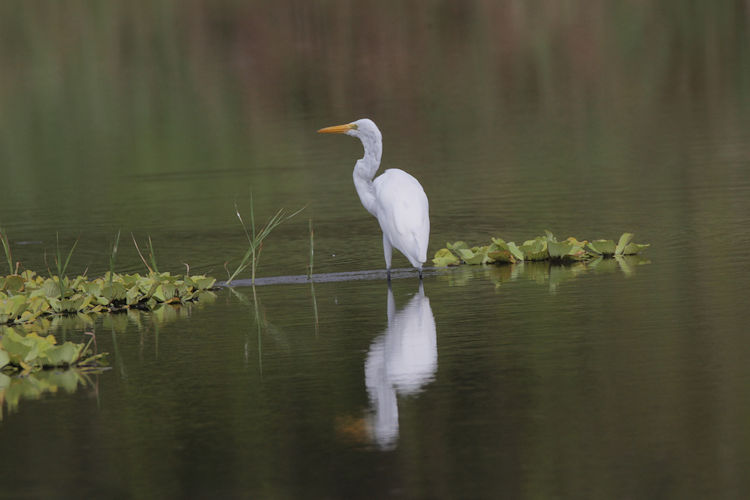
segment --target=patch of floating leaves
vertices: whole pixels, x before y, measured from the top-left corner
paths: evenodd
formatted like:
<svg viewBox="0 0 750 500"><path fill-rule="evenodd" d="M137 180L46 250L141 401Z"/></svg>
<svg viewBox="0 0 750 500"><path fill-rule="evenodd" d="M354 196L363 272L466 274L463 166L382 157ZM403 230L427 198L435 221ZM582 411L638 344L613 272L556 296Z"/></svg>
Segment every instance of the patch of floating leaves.
<svg viewBox="0 0 750 500"><path fill-rule="evenodd" d="M54 335L40 336L35 333L22 335L10 328L4 328L2 338L0 342L0 372L18 372L27 373L45 368L75 366L83 369L100 367L100 360L107 353L95 354L89 349L91 342L87 344L67 341L59 345Z"/></svg>
<svg viewBox="0 0 750 500"><path fill-rule="evenodd" d="M102 278L90 280L83 276L73 279L56 277L44 278L27 269L23 273L0 277L0 324L20 324L32 322L41 317L59 314L115 312L134 308L152 310L163 304L180 304L197 300L203 295L212 294L210 290L216 282L214 278L203 276L184 276L153 272L147 275L108 273Z"/></svg>
<svg viewBox="0 0 750 500"><path fill-rule="evenodd" d="M473 265L499 263L513 263L527 261L542 261L573 262L638 254L650 245L633 243L633 233L623 233L617 243L611 240L580 241L572 236L559 242L551 232L547 231L545 235L524 241L521 245L511 242L507 242L500 238L491 238L490 245L469 247L464 241L447 243L447 247L437 251L433 260L434 265L442 267L463 264Z"/></svg>

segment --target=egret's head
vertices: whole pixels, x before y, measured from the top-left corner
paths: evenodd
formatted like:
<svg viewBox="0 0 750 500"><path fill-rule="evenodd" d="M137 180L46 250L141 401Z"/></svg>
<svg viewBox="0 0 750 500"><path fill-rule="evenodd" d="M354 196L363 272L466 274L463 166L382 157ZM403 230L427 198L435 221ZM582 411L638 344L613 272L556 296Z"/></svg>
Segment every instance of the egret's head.
<svg viewBox="0 0 750 500"><path fill-rule="evenodd" d="M372 120L365 118L351 123L329 127L318 130L318 133L340 133L360 138L365 143L379 143L383 140L381 134L378 128Z"/></svg>

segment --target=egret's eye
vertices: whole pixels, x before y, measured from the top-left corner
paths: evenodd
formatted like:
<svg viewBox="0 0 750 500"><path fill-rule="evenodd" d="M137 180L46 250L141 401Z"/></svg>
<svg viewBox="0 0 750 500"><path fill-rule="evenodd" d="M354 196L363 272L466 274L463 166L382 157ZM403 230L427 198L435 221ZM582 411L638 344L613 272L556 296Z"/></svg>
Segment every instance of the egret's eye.
<svg viewBox="0 0 750 500"><path fill-rule="evenodd" d="M351 125L351 129L358 130L358 125L354 123L352 124Z"/></svg>

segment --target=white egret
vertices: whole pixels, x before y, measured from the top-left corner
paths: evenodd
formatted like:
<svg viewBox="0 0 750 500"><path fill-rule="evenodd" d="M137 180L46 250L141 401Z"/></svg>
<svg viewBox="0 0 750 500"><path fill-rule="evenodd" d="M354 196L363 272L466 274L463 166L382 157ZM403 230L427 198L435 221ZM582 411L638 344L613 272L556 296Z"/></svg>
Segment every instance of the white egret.
<svg viewBox="0 0 750 500"><path fill-rule="evenodd" d="M373 180L375 174L379 168L382 154L382 134L371 119L361 119L351 123L319 129L318 133L340 133L360 138L364 148L364 156L356 162L353 173L353 178L356 190L365 209L377 218L383 234L383 248L389 281L392 255L392 248L399 250L419 272L420 280L422 276L422 266L426 259L430 222L429 224L428 200L421 185L414 177L400 169L387 169L384 173Z"/></svg>

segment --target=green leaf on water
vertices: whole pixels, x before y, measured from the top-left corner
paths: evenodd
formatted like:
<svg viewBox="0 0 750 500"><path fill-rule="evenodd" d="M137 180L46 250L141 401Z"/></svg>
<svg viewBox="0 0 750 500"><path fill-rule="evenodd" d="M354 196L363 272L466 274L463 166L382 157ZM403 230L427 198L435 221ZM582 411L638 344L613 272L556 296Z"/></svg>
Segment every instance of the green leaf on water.
<svg viewBox="0 0 750 500"><path fill-rule="evenodd" d="M524 259L524 254L522 250L513 242L508 242L507 245L509 250L516 260L521 261L525 260Z"/></svg>
<svg viewBox="0 0 750 500"><path fill-rule="evenodd" d="M625 248L631 241L634 235L631 233L623 233L620 238L616 247L614 254L617 255L622 255Z"/></svg>
<svg viewBox="0 0 750 500"><path fill-rule="evenodd" d="M570 255L571 251L574 249L573 245L567 242L559 242L550 240L548 243L548 250L550 258L555 259L562 259Z"/></svg>
<svg viewBox="0 0 750 500"><path fill-rule="evenodd" d="M4 350L0 348L0 370L10 362L10 358L7 352Z"/></svg>
<svg viewBox="0 0 750 500"><path fill-rule="evenodd" d="M85 344L74 344L68 341L61 345L49 347L40 358L40 361L43 366L54 366L71 365L77 360Z"/></svg>
<svg viewBox="0 0 750 500"><path fill-rule="evenodd" d="M200 275L198 276L193 276L192 279L196 286L200 290L206 290L214 286L217 279Z"/></svg>
<svg viewBox="0 0 750 500"><path fill-rule="evenodd" d="M445 248L438 250L433 258L433 262L437 267L451 266L460 264L460 259L453 254L449 249Z"/></svg>
<svg viewBox="0 0 750 500"><path fill-rule="evenodd" d="M2 348L9 356L10 361L17 365L24 363L34 363L38 356L54 345L55 339L53 336L41 337L34 333L23 336L8 328L3 334L2 343Z"/></svg>
<svg viewBox="0 0 750 500"><path fill-rule="evenodd" d="M2 340L2 348L8 355L10 360L16 364L19 364L26 356L31 349L31 345L24 342L24 338L11 329L7 329L4 333Z"/></svg>
<svg viewBox="0 0 750 500"><path fill-rule="evenodd" d="M47 297L60 297L60 292L58 284L53 279L47 278L44 282L42 286L38 291L42 294Z"/></svg>
<svg viewBox="0 0 750 500"><path fill-rule="evenodd" d="M127 291L125 297L127 306L133 305L138 303L140 299L140 291L138 286L134 285Z"/></svg>
<svg viewBox="0 0 750 500"><path fill-rule="evenodd" d="M584 248L586 242L579 242L575 237L570 237L565 240L560 242L556 241L548 240L548 251L551 259L556 260L564 260L568 261L573 260L581 260L586 256L586 252Z"/></svg>
<svg viewBox="0 0 750 500"><path fill-rule="evenodd" d="M10 317L16 317L20 315L26 309L27 299L24 295L17 295L12 297L8 297L0 306L2 308L2 312Z"/></svg>
<svg viewBox="0 0 750 500"><path fill-rule="evenodd" d="M486 254L492 261L497 262L513 263L517 261L509 250L491 250Z"/></svg>
<svg viewBox="0 0 750 500"><path fill-rule="evenodd" d="M497 262L514 263L516 259L505 241L500 238L495 238L491 238L492 242L488 249L487 254L490 258Z"/></svg>
<svg viewBox="0 0 750 500"><path fill-rule="evenodd" d="M136 273L131 275L120 275L120 282L125 289L130 288L138 283L142 278L139 273Z"/></svg>
<svg viewBox="0 0 750 500"><path fill-rule="evenodd" d="M125 299L127 291L123 284L115 282L114 283L103 286L101 292L101 296L112 302Z"/></svg>
<svg viewBox="0 0 750 500"><path fill-rule="evenodd" d="M646 248L650 246L650 244L646 244L629 243L623 250L623 255L635 255L637 254Z"/></svg>
<svg viewBox="0 0 750 500"><path fill-rule="evenodd" d="M543 237L538 237L533 240L526 240L520 248L524 255L525 260L534 261L549 259L549 253L547 249L547 240Z"/></svg>
<svg viewBox="0 0 750 500"><path fill-rule="evenodd" d="M166 302L171 296L169 295L167 287L171 285L164 283L166 284L161 284L157 286L153 294L153 297L161 302Z"/></svg>
<svg viewBox="0 0 750 500"><path fill-rule="evenodd" d="M192 287L189 286L183 282L178 282L176 285L176 293L179 298L186 301L186 297L190 294Z"/></svg>
<svg viewBox="0 0 750 500"><path fill-rule="evenodd" d="M485 263L488 261L487 250L488 247L475 247L472 249L464 248L460 248L456 250L456 251L461 259L468 264L473 265L477 265Z"/></svg>
<svg viewBox="0 0 750 500"><path fill-rule="evenodd" d="M33 366L40 364L40 358L44 357L47 351L53 347L54 347L55 341L54 336L41 337L34 333L30 333L23 338L23 342L30 346L31 348L25 357L23 361Z"/></svg>
<svg viewBox="0 0 750 500"><path fill-rule="evenodd" d="M162 289L164 292L164 301L170 300L170 299L174 298L174 296L175 292L178 288L171 283L165 283L162 285Z"/></svg>
<svg viewBox="0 0 750 500"><path fill-rule="evenodd" d="M9 292L16 293L21 292L24 288L24 279L19 275L10 275L6 276L2 287L1 288Z"/></svg>
<svg viewBox="0 0 750 500"><path fill-rule="evenodd" d="M607 256L611 256L615 254L616 249L616 245L613 240L605 240L601 239L599 240L594 240L588 243L588 248L592 250L597 254Z"/></svg>

